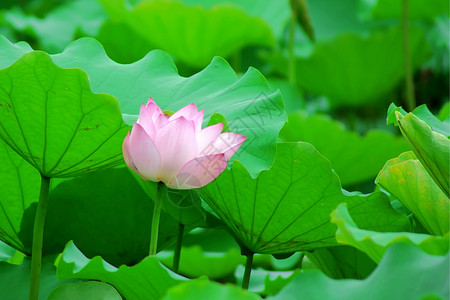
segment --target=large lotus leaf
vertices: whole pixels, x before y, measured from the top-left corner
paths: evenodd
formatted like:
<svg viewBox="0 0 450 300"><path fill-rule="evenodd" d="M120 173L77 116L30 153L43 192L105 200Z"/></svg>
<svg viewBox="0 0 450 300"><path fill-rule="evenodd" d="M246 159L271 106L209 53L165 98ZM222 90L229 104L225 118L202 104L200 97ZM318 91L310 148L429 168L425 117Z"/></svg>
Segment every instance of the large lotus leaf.
<svg viewBox="0 0 450 300"><path fill-rule="evenodd" d="M299 274L277 295L267 299L278 300L300 300L304 299L313 300L327 299L332 300L365 299L394 299L398 300L445 299L449 299L449 254L443 257L430 255L411 245L400 243L390 248L381 262L373 273L364 280L334 280L317 271L304 272Z"/></svg>
<svg viewBox="0 0 450 300"><path fill-rule="evenodd" d="M187 279L171 271L163 266L156 257L149 256L145 258L137 265L130 267L123 265L117 268L109 264L99 256L89 259L70 241L66 247L60 258L57 268L58 279L69 279L73 278L84 279L91 279L106 282L112 285L119 291L122 296L128 300L155 299L159 299L166 293L169 288Z"/></svg>
<svg viewBox="0 0 450 300"><path fill-rule="evenodd" d="M285 106L286 112L291 113L289 112L294 112L305 108L306 104L303 96L301 92L296 85L294 85L287 81L288 80L274 78L270 78L268 81L271 88L280 90L283 97L283 101Z"/></svg>
<svg viewBox="0 0 450 300"><path fill-rule="evenodd" d="M38 51L25 54L16 62L6 69L0 70L0 137L40 172L45 177L68 177L119 164L123 162L121 147L122 142L128 127L122 120L118 101L110 95L92 93L89 87L88 76L80 69L64 69L55 65L47 54Z"/></svg>
<svg viewBox="0 0 450 300"><path fill-rule="evenodd" d="M310 261L320 269L323 273L332 278L337 279L348 278L361 279L365 278L373 271L377 264L364 253L354 247L346 246L340 246L338 247L332 247L317 249L312 252L306 252L306 255Z"/></svg>
<svg viewBox="0 0 450 300"><path fill-rule="evenodd" d="M396 118L403 136L405 137L414 153L430 175L448 198L449 193L450 163L450 142L449 138L433 130L428 124L411 112L405 115L398 111L394 111Z"/></svg>
<svg viewBox="0 0 450 300"><path fill-rule="evenodd" d="M229 284L224 285L204 279L198 279L181 283L169 289L166 295L161 300L192 300L205 299L226 300L230 299L243 300L258 300L263 299L257 295L233 285Z"/></svg>
<svg viewBox="0 0 450 300"><path fill-rule="evenodd" d="M435 255L444 255L449 252L449 236L448 232L445 236L432 236L427 234L423 234L407 232L379 232L361 229L357 226L350 215L348 210L345 204L340 204L332 214L332 222L336 224L338 228L336 234L336 238L339 243L350 245L364 252L376 262L379 262L388 248L394 244L401 242L416 245L426 252Z"/></svg>
<svg viewBox="0 0 450 300"><path fill-rule="evenodd" d="M187 78L179 76L175 67L169 56L160 51L152 51L143 59L133 64L125 65L118 64L110 60L99 43L92 38L84 38L74 42L67 47L63 53L52 57L56 64L65 68L80 68L89 73L91 88L96 93L104 92L113 95L120 101L122 112L127 115L135 115L130 119L136 120L141 105L151 96L163 109L175 111L193 102L200 108L205 110L205 125L211 114L219 112L225 116L232 131L240 133L247 136L247 140L233 158L241 161L255 177L261 170L269 168L275 156L277 136L286 119L283 103L279 91L272 92L263 76L256 69L250 68L240 79L228 64L222 58L216 58L201 72ZM7 66L12 63L11 58L27 51L3 39L0 43L0 67ZM3 53L9 54L4 58Z"/></svg>
<svg viewBox="0 0 450 300"><path fill-rule="evenodd" d="M123 6L123 12L115 12L112 18L121 20L123 25L131 29L133 35L148 42L147 51L157 48L167 52L184 63L197 67L205 67L215 55L226 57L245 46L254 45L273 46L275 41L270 27L260 18L247 15L243 10L235 6L227 5L220 5L208 10L199 6L187 6L180 2L174 1L145 1L138 4L130 12ZM101 1L107 11L111 11L110 6L118 7L114 1ZM113 35L108 39L114 39ZM102 30L106 30L104 25ZM107 38L105 34L103 40Z"/></svg>
<svg viewBox="0 0 450 300"><path fill-rule="evenodd" d="M19 300L28 299L30 282L31 262L31 258L28 257L24 259L23 264L17 265L4 262L0 262L0 299L9 300ZM48 262L44 259L41 266L40 280L39 299L46 299L52 290L61 285L72 281L58 281L54 265Z"/></svg>
<svg viewBox="0 0 450 300"><path fill-rule="evenodd" d="M123 64L135 62L144 57L150 50L154 48L149 45L148 41L144 39L124 22L116 19L108 19L102 24L96 37L97 40L102 44L110 58L115 61Z"/></svg>
<svg viewBox="0 0 450 300"><path fill-rule="evenodd" d="M11 10L6 13L4 21L22 34L32 34L37 41L40 49L52 53L62 51L64 47L81 33L89 35L96 35L102 22L106 19L106 15L101 6L97 1L85 0L77 0L75 1L66 1L50 12L43 18L39 18L35 16L27 14L21 10L17 9Z"/></svg>
<svg viewBox="0 0 450 300"><path fill-rule="evenodd" d="M339 179L330 167L329 161L318 153L311 144L299 142L300 143L278 143L276 160L269 170L261 172L256 179L252 178L243 165L238 162L234 163L231 170L226 170L214 181L200 190L202 197L230 228L244 247L255 253L285 253L336 245L335 234L336 228L330 221L330 214L340 202L346 202L358 218L357 223L364 227L379 230L408 230L408 225L405 217L397 213L391 208L385 195L381 193L374 193L370 195L359 195L341 190Z"/></svg>
<svg viewBox="0 0 450 300"><path fill-rule="evenodd" d="M375 182L382 187L402 202L413 214L416 217L429 233L436 235L443 235L450 230L450 200L438 186L427 172L423 166L416 157L413 152L408 151L396 158L388 161L380 172Z"/></svg>
<svg viewBox="0 0 450 300"><path fill-rule="evenodd" d="M241 250L231 235L226 230L217 228L211 229L204 229L198 228L183 237L183 247L181 253L179 269L178 273L186 276L190 278L196 278L202 276L206 276L210 279L216 280L224 278L232 274L238 266L245 263L245 257L241 255ZM174 250L170 249L159 252L158 257L163 264L169 267L172 266ZM254 256L254 265L266 263L261 256Z"/></svg>
<svg viewBox="0 0 450 300"><path fill-rule="evenodd" d="M343 127L342 123L332 120L329 116L321 115L309 115L304 112L296 112L288 115L288 121L285 125L280 133L281 139L288 142L304 141L313 144L316 149L323 155L330 160L332 167L338 174L343 185L353 184L373 179L381 168L386 160L394 157L408 149L407 143L400 137L396 137L387 132L378 130L371 130L366 136L361 136L357 133L348 130Z"/></svg>
<svg viewBox="0 0 450 300"><path fill-rule="evenodd" d="M402 32L398 27L375 31L369 37L351 33L342 34L333 39L317 43L310 54L296 58L297 81L299 85L307 91L319 95L326 96L334 107L347 105L354 106L384 102L387 94L395 88L404 76L402 44ZM428 55L428 49L421 29L413 27L411 31L410 47L413 66L418 67L425 61ZM285 73L289 70L287 57L274 57L275 66L279 72ZM389 64L384 63L389 60Z"/></svg>
<svg viewBox="0 0 450 300"><path fill-rule="evenodd" d="M403 15L403 0L361 0L361 16L365 18L383 19L392 18L401 19ZM408 9L410 19L432 20L436 17L443 14L449 14L449 2L446 0L434 0L431 5L425 1L419 0L409 0Z"/></svg>
<svg viewBox="0 0 450 300"><path fill-rule="evenodd" d="M219 252L206 252L199 246L194 245L190 247L182 247L180 258L179 273L191 278L195 278L204 275L211 279L219 279L233 273L237 266L245 263L245 258L241 254L240 249L232 248ZM158 257L164 265L172 267L173 258L173 251L158 254Z"/></svg>
<svg viewBox="0 0 450 300"><path fill-rule="evenodd" d="M37 202L39 196L40 182L40 177L36 169L27 162L13 150L9 147L0 138L0 232L0 239L12 246L16 249L26 253L30 253L30 248L31 244L25 246L19 237L19 233L21 224L25 210L33 203Z"/></svg>
<svg viewBox="0 0 450 300"><path fill-rule="evenodd" d="M89 281L87 282L73 283L61 285L51 292L47 300L84 300L88 299L105 300L121 300L123 299L117 291L110 285L106 283L95 281Z"/></svg>
<svg viewBox="0 0 450 300"><path fill-rule="evenodd" d="M183 3L189 6L200 5L203 7L210 9L217 5L223 4L225 3L234 5L243 9L248 15L262 18L270 27L277 39L281 38L285 32L285 28L291 15L290 10L289 1L283 1L265 0L253 1L228 0L182 0Z"/></svg>

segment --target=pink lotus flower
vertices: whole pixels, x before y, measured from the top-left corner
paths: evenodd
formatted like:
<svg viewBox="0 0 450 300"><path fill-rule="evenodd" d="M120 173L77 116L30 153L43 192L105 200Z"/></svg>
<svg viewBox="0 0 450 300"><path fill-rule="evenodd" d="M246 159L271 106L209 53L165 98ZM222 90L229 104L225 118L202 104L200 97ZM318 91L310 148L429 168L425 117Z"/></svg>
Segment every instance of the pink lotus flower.
<svg viewBox="0 0 450 300"><path fill-rule="evenodd" d="M188 105L176 112L171 116L165 115L154 101L150 98L147 105L142 104L137 122L133 125L131 133L128 133L123 143L123 155L127 166L140 175L143 179L157 182L162 181L169 187L175 189L189 189L202 187L214 180L227 167L227 162L239 148L245 140L245 136L232 132L221 133L224 124L220 123L201 129L204 113L203 109L200 113L194 103Z"/></svg>

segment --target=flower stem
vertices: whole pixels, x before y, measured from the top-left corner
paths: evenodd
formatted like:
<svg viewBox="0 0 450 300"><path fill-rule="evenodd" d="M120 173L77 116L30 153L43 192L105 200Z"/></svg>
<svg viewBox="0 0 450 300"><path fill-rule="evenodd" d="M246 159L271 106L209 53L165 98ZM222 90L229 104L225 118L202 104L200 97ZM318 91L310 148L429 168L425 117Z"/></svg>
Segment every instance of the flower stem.
<svg viewBox="0 0 450 300"><path fill-rule="evenodd" d="M406 98L407 106L409 111L413 111L416 105L416 102L414 92L413 74L411 62L411 57L409 41L409 0L403 0L403 46L405 75L406 93Z"/></svg>
<svg viewBox="0 0 450 300"><path fill-rule="evenodd" d="M296 65L294 52L295 40L296 15L296 13L295 9L291 7L291 17L289 29L289 41L288 45L289 55L289 82L294 85L296 84Z"/></svg>
<svg viewBox="0 0 450 300"><path fill-rule="evenodd" d="M150 246L149 251L149 255L151 256L155 256L157 252L158 233L159 231L159 222L161 213L162 203L163 199L162 199L164 187L164 184L160 181L157 186L156 198L154 202L154 208L151 229Z"/></svg>
<svg viewBox="0 0 450 300"><path fill-rule="evenodd" d="M252 266L254 252L250 252L246 254L246 258L247 257L245 268L244 275L242 283L242 288L244 289L248 289L249 285L250 278Z"/></svg>
<svg viewBox="0 0 450 300"><path fill-rule="evenodd" d="M31 275L29 295L29 300L37 300L39 296L40 277L42 258L43 237L45 220L48 205L50 182L50 178L41 175L41 184L39 200L36 212L33 233L32 257L31 266Z"/></svg>
<svg viewBox="0 0 450 300"><path fill-rule="evenodd" d="M174 256L173 260L172 269L174 272L178 272L179 270L180 257L181 251L182 243L184 232L184 224L180 223L179 222L178 234L176 242L176 244L174 252Z"/></svg>

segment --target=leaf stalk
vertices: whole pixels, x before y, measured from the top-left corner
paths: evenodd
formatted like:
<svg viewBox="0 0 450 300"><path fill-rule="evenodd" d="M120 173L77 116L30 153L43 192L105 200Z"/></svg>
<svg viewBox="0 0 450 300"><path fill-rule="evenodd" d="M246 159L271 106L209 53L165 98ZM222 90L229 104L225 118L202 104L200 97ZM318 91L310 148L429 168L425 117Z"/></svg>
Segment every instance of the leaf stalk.
<svg viewBox="0 0 450 300"><path fill-rule="evenodd" d="M38 300L39 296L40 278L42 259L43 238L45 219L47 211L48 205L49 194L50 184L50 178L45 176L41 175L41 183L39 199L35 217L33 232L32 256L31 267L31 276L30 281L29 300Z"/></svg>

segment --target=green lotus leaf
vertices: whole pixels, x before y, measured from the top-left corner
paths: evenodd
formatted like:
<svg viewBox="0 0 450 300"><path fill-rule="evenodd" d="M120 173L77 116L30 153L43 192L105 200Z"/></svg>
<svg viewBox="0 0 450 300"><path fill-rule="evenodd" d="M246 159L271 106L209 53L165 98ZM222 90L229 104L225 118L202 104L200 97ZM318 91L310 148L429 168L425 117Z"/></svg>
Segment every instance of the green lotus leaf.
<svg viewBox="0 0 450 300"><path fill-rule="evenodd" d="M179 269L178 273L186 276L190 278L195 278L205 276L213 280L219 280L225 278L233 273L238 266L245 263L245 257L241 255L241 250L233 238L226 230L217 228L209 229L198 228L183 237L183 245L181 253ZM162 263L168 267L172 267L174 250L170 249L159 252L158 257ZM262 263L262 259L256 255L254 258L254 264Z"/></svg>
<svg viewBox="0 0 450 300"><path fill-rule="evenodd" d="M106 18L106 15L101 6L97 1L83 0L78 0L74 1L66 1L51 11L43 18L27 14L21 10L17 9L10 10L6 12L4 22L22 34L29 35L36 39L40 50L44 50L50 53L54 53L63 50L66 45L82 33L93 36L97 34L99 27Z"/></svg>
<svg viewBox="0 0 450 300"><path fill-rule="evenodd" d="M403 0L361 0L361 9L360 13L363 18L384 19L401 19L403 15ZM409 18L414 20L418 19L423 20L432 20L436 17L443 14L449 15L449 3L445 0L437 0L433 1L433 5L429 5L425 2L420 0L409 0Z"/></svg>
<svg viewBox="0 0 450 300"><path fill-rule="evenodd" d="M379 230L409 230L409 224L404 216L398 214L391 208L385 195L377 192L370 195L362 195L341 190L339 179L330 167L329 161L318 153L311 144L299 142L300 143L278 143L276 160L269 170L261 172L257 178L253 179L242 164L235 162L230 170L226 170L210 184L200 190L201 196L235 234L238 242L250 251L256 253L285 253L337 245L335 238L336 227L330 221L330 214L340 202L346 202L358 218L357 223L364 227Z"/></svg>
<svg viewBox="0 0 450 300"><path fill-rule="evenodd" d="M166 295L161 300L190 300L205 299L226 300L230 299L243 300L258 300L262 298L257 295L233 285L229 284L224 285L204 279L199 279L195 280L191 280L177 285L169 289Z"/></svg>
<svg viewBox="0 0 450 300"><path fill-rule="evenodd" d="M159 299L166 293L169 288L187 279L165 268L156 257L149 256L145 258L137 265L130 267L124 265L118 268L111 265L98 256L89 259L70 241L61 255L57 268L58 280L75 278L80 279L89 279L102 281L110 284L114 286L124 298L128 300L153 299Z"/></svg>
<svg viewBox="0 0 450 300"><path fill-rule="evenodd" d="M99 43L92 38L83 38L70 44L63 53L52 56L53 61L58 65L65 68L81 68L89 74L91 89L96 93L108 93L115 96L120 102L124 118L131 122L137 118L141 104L146 102L149 97L153 98L162 109L175 111L191 103L195 103L199 109L205 110L205 126L210 115L219 111L227 120L231 130L247 136L245 143L233 157L243 163L254 177L262 170L269 168L275 156L277 136L286 119L283 103L279 91L273 92L269 87L266 80L256 69L250 68L244 75L239 78L228 64L222 58L215 58L203 71L187 78L182 77L178 74L173 62L168 55L160 51L152 51L143 59L133 64L125 65L118 64L110 60ZM25 47L12 44L4 39L0 39L0 68L9 66L13 62L12 58L19 56L27 51ZM3 53L9 54L3 57Z"/></svg>
<svg viewBox="0 0 450 300"><path fill-rule="evenodd" d="M400 29L392 27L388 29L374 31L370 36L364 36L354 33L344 33L332 39L317 42L311 51L296 58L296 76L298 84L307 91L319 96L326 96L329 100L332 107L345 106L357 106L371 104L379 104L385 102L386 97L398 84L404 76L402 34ZM415 68L424 63L428 55L428 48L424 39L424 35L420 28L411 28L411 39L410 44L412 63ZM273 58L276 69L285 74L289 70L287 57L277 55ZM389 60L389 64L382 63Z"/></svg>
<svg viewBox="0 0 450 300"><path fill-rule="evenodd" d="M450 163L450 142L449 138L434 130L428 124L412 113L409 113L405 115L398 111L394 111L401 133L405 137L414 153L427 171L448 198L449 193Z"/></svg>
<svg viewBox="0 0 450 300"><path fill-rule="evenodd" d="M9 147L0 138L0 182L3 184L0 184L0 239L16 249L25 253L30 253L30 248L31 244L26 244L19 238L19 234L24 213L30 205L38 201L40 185L40 176L36 169L27 162L13 150Z"/></svg>
<svg viewBox="0 0 450 300"><path fill-rule="evenodd" d="M425 228L428 232L434 235L445 235L450 229L450 200L438 186L427 172L423 166L416 157L413 152L408 151L396 158L388 161L380 172L375 182L400 200Z"/></svg>
<svg viewBox="0 0 450 300"><path fill-rule="evenodd" d="M6 262L0 262L0 295L2 299L13 300L19 300L28 299L29 295L31 264L31 258L27 257L20 265L11 264ZM44 258L41 267L39 299L46 299L52 290L63 284L71 282L73 280L65 281L58 281L56 274L56 268Z"/></svg>
<svg viewBox="0 0 450 300"><path fill-rule="evenodd" d="M448 299L449 295L448 283L449 279L449 255L443 256L436 256L425 253L412 245L399 243L394 245L388 250L383 259L373 273L367 278L363 280L350 279L346 280L334 280L317 271L307 271L299 274L276 296L266 298L272 300L295 300L299 299L318 300L327 299L332 300L365 299L369 294L371 299L394 299L399 300L422 299Z"/></svg>
<svg viewBox="0 0 450 300"><path fill-rule="evenodd" d="M280 39L283 35L290 16L290 9L288 1L277 1L269 0L251 1L229 0L182 0L182 2L188 6L200 5L208 9L211 9L216 6L225 4L237 6L245 11L248 15L261 18L269 25L277 39Z"/></svg>
<svg viewBox="0 0 450 300"><path fill-rule="evenodd" d="M288 115L288 121L285 125L280 133L280 138L284 141L290 142L303 141L313 144L316 149L323 155L330 160L332 167L339 176L343 185L348 185L362 182L373 179L381 168L386 160L396 156L404 151L408 150L408 145L402 138L398 138L387 132L378 130L370 130L367 135L361 137L358 133L347 130L343 127L342 123L333 120L329 117L325 115L309 115L304 112L296 112Z"/></svg>
<svg viewBox="0 0 450 300"><path fill-rule="evenodd" d="M295 277L302 270L298 269L287 271L268 271L260 268L252 270L248 290L265 296L270 295L275 295ZM244 266L240 265L236 270L235 275L237 279L237 284L240 285L242 284L242 279L244 275Z"/></svg>
<svg viewBox="0 0 450 300"><path fill-rule="evenodd" d="M162 49L184 63L196 67L205 67L215 55L226 57L246 46L253 45L267 46L272 47L276 42L269 26L261 18L248 16L242 9L231 5L218 5L209 10L199 6L187 6L177 1L145 1L138 4L129 12L124 5L121 12L114 1L101 1L107 11L111 11L110 6L114 6L113 22L108 22L103 25L101 31L111 32L110 26L118 27L118 20L121 28L140 40L139 45L145 45L142 41L147 41L146 49L140 52L145 53L153 49ZM111 36L100 32L101 41L107 44L113 43L116 49L120 47L119 43L110 40L115 38L115 35ZM125 43L121 48L128 48Z"/></svg>
<svg viewBox="0 0 450 300"><path fill-rule="evenodd" d="M448 232L445 236L432 236L427 234L423 234L407 232L379 232L362 229L357 226L350 215L348 210L345 204L340 204L332 214L332 222L337 225L336 239L340 243L350 245L360 250L365 253L376 262L380 262L383 255L391 245L398 243L407 243L416 245L427 253L435 255L444 255L449 252L449 236Z"/></svg>
<svg viewBox="0 0 450 300"><path fill-rule="evenodd" d="M218 280L230 274L232 274L238 265L245 263L245 258L242 256L239 248L232 248L219 252L206 252L199 245L195 245L188 247L183 247L181 253L180 260L179 273L191 278L195 278L204 275L211 279ZM165 266L172 266L173 256L173 251L165 251L162 253L158 254L158 257Z"/></svg>
<svg viewBox="0 0 450 300"><path fill-rule="evenodd" d="M311 262L316 266L326 275L331 278L338 279L348 278L363 279L367 277L376 267L376 263L363 252L353 247L347 246L339 246L337 247L333 247L317 249L312 252L306 252L306 255Z"/></svg>
<svg viewBox="0 0 450 300"><path fill-rule="evenodd" d="M74 69L64 69L55 65L47 54L39 51L24 54L19 60L9 67L0 71L0 137L43 175L47 177L68 177L82 174L95 170L123 163L121 147L122 142L129 127L122 121L118 100L109 95L92 93L89 87L88 77L82 70Z"/></svg>
<svg viewBox="0 0 450 300"><path fill-rule="evenodd" d="M66 284L62 285L53 290L47 299L50 300L83 300L87 299L110 300L122 300L122 298L118 292L110 285L102 282L92 281L75 283Z"/></svg>

